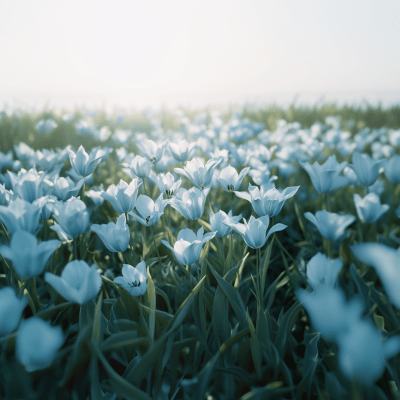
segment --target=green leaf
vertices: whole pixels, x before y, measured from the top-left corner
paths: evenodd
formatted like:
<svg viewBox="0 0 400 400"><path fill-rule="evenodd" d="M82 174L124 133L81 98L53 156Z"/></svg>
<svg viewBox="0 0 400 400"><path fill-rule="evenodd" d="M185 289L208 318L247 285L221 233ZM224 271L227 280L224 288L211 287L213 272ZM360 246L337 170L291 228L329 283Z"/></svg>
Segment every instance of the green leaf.
<svg viewBox="0 0 400 400"><path fill-rule="evenodd" d="M155 340L154 339L155 327L155 318L156 300L155 287L151 276L149 267L147 267L147 275L148 273L147 282L147 292L149 303L150 310L149 319L149 332L151 341Z"/></svg>
<svg viewBox="0 0 400 400"><path fill-rule="evenodd" d="M101 351L104 352L109 351L127 346L136 346L149 347L150 343L149 338L145 337L137 337L137 331L125 331L114 334L105 340L100 347Z"/></svg>
<svg viewBox="0 0 400 400"><path fill-rule="evenodd" d="M101 344L102 339L101 332L101 318L102 314L101 311L103 296L103 292L101 291L95 308L92 335L92 342L97 345Z"/></svg>
<svg viewBox="0 0 400 400"><path fill-rule="evenodd" d="M248 312L247 310L247 315L249 326L251 337L251 343L250 341L251 350L253 361L258 379L262 379L262 372L261 368L262 364L262 351L261 346L256 335L255 329L252 321Z"/></svg>
<svg viewBox="0 0 400 400"><path fill-rule="evenodd" d="M224 293L221 286L219 285L217 287L213 304L213 312L212 317L216 331L215 333L219 340L217 344L224 343L228 339L230 335L229 320L228 321L229 313L229 306L227 297Z"/></svg>
<svg viewBox="0 0 400 400"><path fill-rule="evenodd" d="M119 396L124 397L128 399L135 400L152 400L152 398L142 391L130 383L125 379L116 373L99 349L94 345L94 349L96 352L98 357L102 363L108 375L111 380L114 392Z"/></svg>
<svg viewBox="0 0 400 400"><path fill-rule="evenodd" d="M98 365L97 361L98 359L96 355L93 355L91 359L90 366L90 382L91 380L90 389L91 399L101 399L103 398L100 387L99 374Z"/></svg>
<svg viewBox="0 0 400 400"><path fill-rule="evenodd" d="M278 332L274 343L281 357L283 358L286 350L286 346L289 339L290 333L296 321L298 315L302 307L298 299L284 315L280 322Z"/></svg>
<svg viewBox="0 0 400 400"><path fill-rule="evenodd" d="M246 314L246 310L242 299L238 291L218 274L207 260L209 266L212 272L218 283L221 287L228 299L243 330L248 327Z"/></svg>

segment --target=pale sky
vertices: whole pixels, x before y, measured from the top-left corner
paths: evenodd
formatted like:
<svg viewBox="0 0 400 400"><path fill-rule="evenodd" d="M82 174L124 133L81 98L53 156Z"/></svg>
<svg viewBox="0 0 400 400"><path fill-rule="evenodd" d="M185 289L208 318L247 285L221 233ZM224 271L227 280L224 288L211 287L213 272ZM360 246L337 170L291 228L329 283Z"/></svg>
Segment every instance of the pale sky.
<svg viewBox="0 0 400 400"><path fill-rule="evenodd" d="M309 96L330 98L348 96L354 98L391 96L394 102L400 102L400 0L200 0L116 1L0 0L0 102L15 100L30 103L46 101L51 105L79 104L96 100L107 104L144 107L162 103L168 105L175 103L227 103L231 101L290 98L297 94L304 99Z"/></svg>

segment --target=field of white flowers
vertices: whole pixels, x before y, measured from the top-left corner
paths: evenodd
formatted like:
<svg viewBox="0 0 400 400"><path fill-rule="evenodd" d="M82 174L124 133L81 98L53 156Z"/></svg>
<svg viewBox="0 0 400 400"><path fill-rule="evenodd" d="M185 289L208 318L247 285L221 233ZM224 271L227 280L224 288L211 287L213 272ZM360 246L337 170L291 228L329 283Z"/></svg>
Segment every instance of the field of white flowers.
<svg viewBox="0 0 400 400"><path fill-rule="evenodd" d="M39 114L6 110L0 113L0 399L74 399L190 400L337 399L400 399L400 121L392 121L392 127L370 128L366 122L316 114L307 128L296 121L275 118L273 128L267 125L270 114L237 112L146 114L128 115L84 112Z"/></svg>

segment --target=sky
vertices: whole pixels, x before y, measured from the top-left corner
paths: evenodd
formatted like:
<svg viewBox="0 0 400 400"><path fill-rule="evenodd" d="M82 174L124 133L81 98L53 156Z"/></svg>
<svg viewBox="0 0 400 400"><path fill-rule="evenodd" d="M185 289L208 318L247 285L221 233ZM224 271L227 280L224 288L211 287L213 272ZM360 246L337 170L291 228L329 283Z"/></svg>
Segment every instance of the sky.
<svg viewBox="0 0 400 400"><path fill-rule="evenodd" d="M291 101L298 95L298 102L314 102L319 99L359 102L363 99L400 104L400 0L204 0L200 1L180 0L113 1L71 0L0 0L0 101L41 106L45 104L53 106L93 105L134 107L221 104L236 102L265 103Z"/></svg>

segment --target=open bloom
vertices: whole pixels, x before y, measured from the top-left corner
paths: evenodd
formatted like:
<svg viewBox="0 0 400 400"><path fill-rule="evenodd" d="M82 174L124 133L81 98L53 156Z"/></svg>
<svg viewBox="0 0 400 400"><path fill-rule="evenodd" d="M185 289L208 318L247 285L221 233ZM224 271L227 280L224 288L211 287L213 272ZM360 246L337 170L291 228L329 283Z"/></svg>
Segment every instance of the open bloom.
<svg viewBox="0 0 400 400"><path fill-rule="evenodd" d="M9 233L12 234L19 229L20 229L36 234L40 228L39 220L41 208L36 204L32 204L27 201L18 198L11 202L7 207L3 206L0 206L0 220L6 227Z"/></svg>
<svg viewBox="0 0 400 400"><path fill-rule="evenodd" d="M234 230L241 235L248 246L255 249L260 248L264 245L272 233L284 230L287 226L283 224L279 223L275 225L267 232L269 224L269 217L267 216L261 217L257 219L251 216L247 223L243 217L244 224L236 223L229 223L228 225Z"/></svg>
<svg viewBox="0 0 400 400"><path fill-rule="evenodd" d="M142 179L143 179L149 176L150 170L152 164L147 158L137 155L132 159L131 164L127 163L122 163L121 165L131 169L136 176Z"/></svg>
<svg viewBox="0 0 400 400"><path fill-rule="evenodd" d="M170 205L180 213L184 218L194 220L199 219L203 215L206 198L209 192L210 188L208 188L201 190L195 187L188 190L180 188L175 197L170 200Z"/></svg>
<svg viewBox="0 0 400 400"><path fill-rule="evenodd" d="M0 289L0 338L6 336L14 331L17 327L20 321L22 313L28 302L27 297L23 296L20 298L18 298L13 288L9 286Z"/></svg>
<svg viewBox="0 0 400 400"><path fill-rule="evenodd" d="M336 155L330 156L325 163L321 165L316 162L312 165L306 162L299 162L305 171L306 170L309 175L313 185L315 189L318 193L326 193L330 191L333 191L347 184L348 182L347 177L339 175L343 169L347 166L347 162L343 162L339 164L336 159Z"/></svg>
<svg viewBox="0 0 400 400"><path fill-rule="evenodd" d="M216 236L221 237L225 237L230 233L232 229L228 224L234 223L238 223L242 217L242 214L236 216L232 216L232 210L230 210L228 214L221 210L214 214L215 215L210 215L210 222L211 230L216 232Z"/></svg>
<svg viewBox="0 0 400 400"><path fill-rule="evenodd" d="M211 232L204 235L204 229L202 226L197 232L197 234L191 230L187 228L182 230L178 233L177 240L175 243L173 248L167 241L163 240L161 242L167 247L174 252L175 256L180 263L184 265L190 265L197 261L200 257L200 255L203 244L210 240L215 236L216 232Z"/></svg>
<svg viewBox="0 0 400 400"><path fill-rule="evenodd" d="M182 169L183 168L174 168L174 171L179 174L186 176L192 183L196 188L203 189L211 186L211 182L212 180L215 167L221 163L222 159L217 160L211 159L204 165L202 161L197 158L193 158L192 160L187 162L186 166Z"/></svg>
<svg viewBox="0 0 400 400"><path fill-rule="evenodd" d="M160 219L164 212L164 207L168 204L168 200L163 200L163 195L162 192L155 202L149 197L145 195L140 195L137 200L135 209L138 211L139 215L132 212L128 212L131 216L142 224L142 225L151 226L159 222Z"/></svg>
<svg viewBox="0 0 400 400"><path fill-rule="evenodd" d="M50 240L42 242L39 245L37 238L32 234L26 231L18 230L11 237L10 247L6 246L0 246L0 252L4 258L10 259L13 263L15 270L20 277L27 278L39 276L43 272L48 260L60 245L59 240Z"/></svg>
<svg viewBox="0 0 400 400"><path fill-rule="evenodd" d="M332 287L336 285L338 278L339 273L343 265L343 261L340 259L331 259L322 253L318 253L311 258L307 265L307 278L308 282L312 288L321 285L328 286Z"/></svg>
<svg viewBox="0 0 400 400"><path fill-rule="evenodd" d="M175 180L174 176L169 172L166 174L160 173L159 175L155 175L155 174L148 177L154 182L155 182L158 187L160 191L165 197L170 198L171 198L176 191L180 188L182 181L181 179L180 179L176 181Z"/></svg>
<svg viewBox="0 0 400 400"><path fill-rule="evenodd" d="M76 198L72 198L63 204L56 204L54 208L54 217L58 224L49 227L58 234L60 240L65 241L71 240L83 233L89 228L90 222L89 212L84 202Z"/></svg>
<svg viewBox="0 0 400 400"><path fill-rule="evenodd" d="M333 241L339 240L339 241L343 240L346 235L345 229L355 221L355 216L351 215L341 215L334 213L327 212L326 210L316 211L315 217L312 213L308 212L304 214L306 218L316 226L323 237L328 240Z"/></svg>
<svg viewBox="0 0 400 400"><path fill-rule="evenodd" d="M1 185L0 183L0 206L8 206L10 202L16 198L15 194L11 191L9 191L5 188L5 184Z"/></svg>
<svg viewBox="0 0 400 400"><path fill-rule="evenodd" d="M237 191L239 188L243 179L250 169L250 167L243 168L239 175L236 170L236 169L229 165L222 170L219 176L219 182L221 186L224 191L229 192Z"/></svg>
<svg viewBox="0 0 400 400"><path fill-rule="evenodd" d="M66 201L70 198L77 195L82 187L85 180L82 178L79 182L75 183L68 177L66 178L57 176L51 181L47 179L44 179L44 183L47 187L47 193L55 196L62 201Z"/></svg>
<svg viewBox="0 0 400 400"><path fill-rule="evenodd" d="M261 217L266 216L273 217L279 214L286 200L294 196L300 186L292 187L288 187L282 192L275 188L271 188L265 191L263 186L261 186L261 190L257 187L249 184L249 193L245 192L234 192L237 196L251 202L254 210L260 218Z"/></svg>
<svg viewBox="0 0 400 400"><path fill-rule="evenodd" d="M188 160L189 158L193 156L196 147L196 143L194 142L190 143L186 140L182 140L177 143L178 144L172 143L170 141L169 146L170 150L174 158L178 161L183 162Z"/></svg>
<svg viewBox="0 0 400 400"><path fill-rule="evenodd" d="M101 193L101 197L106 200L109 201L115 210L120 213L126 213L132 210L135 206L137 198L138 189L142 183L136 178L128 185L122 178L117 186L113 185L109 186L106 192Z"/></svg>
<svg viewBox="0 0 400 400"><path fill-rule="evenodd" d="M146 292L147 288L147 273L145 261L141 261L136 267L127 264L123 264L122 272L122 276L115 278L113 282L129 292L133 296L137 296L142 295Z"/></svg>
<svg viewBox="0 0 400 400"><path fill-rule="evenodd" d="M63 297L67 300L82 305L96 296L100 290L102 282L102 279L97 269L96 263L90 267L84 260L75 260L68 263L64 268L60 276L47 272L45 274L44 280L49 284Z"/></svg>
<svg viewBox="0 0 400 400"><path fill-rule="evenodd" d="M386 204L382 205L379 196L373 192L368 194L363 198L358 194L354 194L353 197L356 208L357 214L361 221L368 223L373 223L377 221L381 216L389 210L390 206Z"/></svg>
<svg viewBox="0 0 400 400"><path fill-rule="evenodd" d="M149 161L154 162L159 162L163 156L165 151L165 149L168 143L168 140L162 142L162 143L158 144L152 140L148 139L144 139L139 145L145 156Z"/></svg>
<svg viewBox="0 0 400 400"><path fill-rule="evenodd" d="M378 177L380 169L385 160L374 160L366 153L362 154L355 150L352 157L352 164L350 166L354 171L357 176L358 180L362 185L367 186L371 186L375 182Z"/></svg>
<svg viewBox="0 0 400 400"><path fill-rule="evenodd" d="M107 224L97 225L99 224L93 224L90 229L94 232L98 234L107 249L113 252L124 252L127 248L129 244L130 238L130 234L128 225L126 223L126 217L123 213L118 219L116 223L110 222Z"/></svg>
<svg viewBox="0 0 400 400"><path fill-rule="evenodd" d="M39 198L43 195L43 180L45 176L45 173L39 174L34 167L28 171L22 168L17 175L9 171L8 172L11 182L13 192L21 198L31 203L35 200Z"/></svg>
<svg viewBox="0 0 400 400"><path fill-rule="evenodd" d="M61 326L52 326L49 322L45 321L38 317L35 316L21 322L16 339L16 345L15 354L20 363L24 365L27 371L30 372L46 368L50 366L54 360L57 352L63 344L64 340L63 332Z"/></svg>
<svg viewBox="0 0 400 400"><path fill-rule="evenodd" d="M85 178L92 174L97 166L101 161L101 156L97 157L98 158L91 159L84 149L82 145L81 145L76 153L69 149L69 156L71 165L78 176Z"/></svg>

